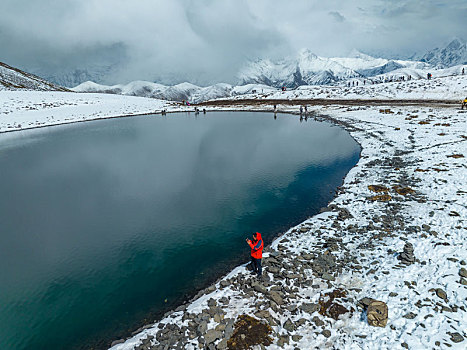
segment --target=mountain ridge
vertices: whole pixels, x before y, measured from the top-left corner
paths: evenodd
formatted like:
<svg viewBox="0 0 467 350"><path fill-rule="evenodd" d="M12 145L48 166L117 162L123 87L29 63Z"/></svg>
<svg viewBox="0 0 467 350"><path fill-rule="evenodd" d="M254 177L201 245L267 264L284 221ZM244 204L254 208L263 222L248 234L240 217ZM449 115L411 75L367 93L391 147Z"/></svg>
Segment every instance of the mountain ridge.
<svg viewBox="0 0 467 350"><path fill-rule="evenodd" d="M50 82L33 74L26 72L2 62L0 62L0 90L27 90L50 91L70 91L70 90Z"/></svg>

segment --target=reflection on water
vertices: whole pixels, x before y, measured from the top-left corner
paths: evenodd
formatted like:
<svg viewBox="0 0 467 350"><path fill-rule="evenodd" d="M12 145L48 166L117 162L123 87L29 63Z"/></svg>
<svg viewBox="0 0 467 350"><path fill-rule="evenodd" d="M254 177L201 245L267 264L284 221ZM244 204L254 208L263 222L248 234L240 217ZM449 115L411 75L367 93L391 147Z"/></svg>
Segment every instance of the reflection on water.
<svg viewBox="0 0 467 350"><path fill-rule="evenodd" d="M332 197L332 191L358 159L359 147L343 129L311 121L300 123L298 117L252 113L213 113L199 116L185 114L101 121L79 125L29 131L0 136L0 335L0 348L16 349L37 348L51 349L99 346L154 318L169 306L177 303L249 256L243 239L253 231L261 231L267 242L276 234L314 213Z"/></svg>

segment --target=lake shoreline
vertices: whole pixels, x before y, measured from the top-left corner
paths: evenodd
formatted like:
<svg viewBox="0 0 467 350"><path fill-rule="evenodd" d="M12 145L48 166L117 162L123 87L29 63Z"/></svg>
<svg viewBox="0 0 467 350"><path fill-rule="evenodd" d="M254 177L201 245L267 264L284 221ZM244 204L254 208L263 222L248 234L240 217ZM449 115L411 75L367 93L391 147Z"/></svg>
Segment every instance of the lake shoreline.
<svg viewBox="0 0 467 350"><path fill-rule="evenodd" d="M241 265L206 289L190 302L177 308L124 342L116 341L112 349L155 349L179 343L189 350L206 346L225 348L235 328L235 320L242 314L250 314L272 327L274 344L271 349L303 347L374 348L429 348L441 346L462 350L467 335L462 326L467 319L465 264L467 260L467 245L462 218L467 216L465 192L461 190L467 181L466 167L462 163L465 154L466 130L465 113L456 106L425 106L422 100L418 106L390 106L389 102L382 105L312 106L309 112L325 116L327 120L342 125L361 146L361 156L357 165L348 173L326 212L318 214L289 230L273 242L265 255L264 264L268 277L264 284L258 284ZM377 328L367 325L364 309L369 299L381 300L389 306L389 319L386 328ZM345 298L336 298L335 303L348 310L334 319L327 309L321 310L321 302L337 290L345 290ZM262 105L248 104L233 107L217 106L208 110L272 111L273 107L266 99ZM299 114L299 106L279 106L279 113Z"/></svg>
<svg viewBox="0 0 467 350"><path fill-rule="evenodd" d="M312 108L311 112L329 114L322 118L343 126L362 147L361 156L358 163L346 176L337 196L332 200L326 212L319 214L292 228L272 243L264 263L268 276L266 283L259 284L249 277L244 267L239 267L206 289L199 292L189 303L169 312L158 322L122 344L114 344L113 349L156 349L172 343L164 337L164 329L184 331L195 338L179 336L180 344L195 349L198 341L205 345L214 344L221 350L232 333L226 333L224 326L232 330L236 316L242 313L253 315L267 323L274 329L274 341L281 347L290 348L304 346L311 343L321 347L330 342L346 347L341 331L343 318L361 328L360 334L346 334L347 340L356 345L368 342L368 332L375 331L360 320L360 301L365 298L383 299L394 313L392 302L406 305L390 317L395 323L410 324L413 319L402 316L415 307L408 300L393 297L396 291L384 292L387 288L371 293L363 286L371 281L375 283L391 274L391 269L404 270L396 260L408 240L414 242L416 258L410 265L423 270L427 263L417 242L418 232L427 232L426 239L431 235L441 238L440 228L436 231L430 215L418 217L406 213L406 201L411 208L427 205L430 192L419 186L425 171L413 172L412 148L415 142L413 132L419 137L433 124L443 129L442 124L462 123L457 117L457 108L432 109L424 106L415 112L428 118L416 119L413 108L401 107L390 109L385 106L332 107L326 110ZM346 298L339 303L348 310L354 310L336 319L319 313L319 298L336 289L345 289ZM379 256L374 264L364 263L347 248L355 240L355 247L363 246L361 253L366 257L385 247L391 254ZM419 285L430 284L421 278L408 286L399 278L394 277L392 283L408 295ZM392 346L399 346L404 341L415 345L419 337L410 337L402 330L393 339ZM367 186L387 184L392 181L396 189L387 186L388 198L371 191ZM455 340L443 340L455 347L463 330L456 328L457 332L438 334ZM299 113L298 106L285 108L279 106L279 113ZM374 214L358 215L358 207L371 208ZM386 164L378 164L380 156L393 152ZM453 258L457 261L465 261L465 255L454 249L452 255L461 256ZM417 292L431 300L430 287ZM191 328L190 323L197 325L206 323L207 331L201 332L197 327ZM358 197L359 206L348 205L349 198ZM408 145L396 145L401 141L398 132L408 139ZM455 138L454 145L459 142L459 130L449 135ZM393 332L389 326L377 331L381 337L389 330ZM310 289L313 295L299 297L296 295ZM231 305L230 300L245 303L241 308ZM452 282L450 288L462 288L460 282ZM368 171L374 171L374 167L381 168L375 175L370 176ZM448 268L441 260L438 269ZM282 286L277 292L280 298L273 291L277 285ZM381 346L376 337L372 335L376 346ZM439 152L444 153L443 145L438 145ZM364 249L367 240L372 248ZM427 222L419 225L409 225L421 221ZM292 284L297 290L286 288ZM450 123L436 122L447 119ZM429 134L425 139L432 143ZM211 327L213 318L218 321ZM209 337L202 337L210 330ZM290 303L296 307L289 310ZM457 306L457 312L464 314ZM359 223L366 220L365 226ZM255 109L251 105L247 110ZM409 189L407 194L402 189Z"/></svg>

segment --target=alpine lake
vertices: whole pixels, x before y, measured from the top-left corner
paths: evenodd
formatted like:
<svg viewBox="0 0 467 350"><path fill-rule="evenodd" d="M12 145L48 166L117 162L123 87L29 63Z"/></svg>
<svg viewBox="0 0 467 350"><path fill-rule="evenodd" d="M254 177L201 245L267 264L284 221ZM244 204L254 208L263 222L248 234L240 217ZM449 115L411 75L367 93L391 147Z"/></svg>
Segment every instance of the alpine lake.
<svg viewBox="0 0 467 350"><path fill-rule="evenodd" d="M243 112L212 112L196 115L192 112L113 119L0 134L0 349L98 349L108 347L112 340L127 336L138 327L152 322L168 310L174 308L238 265L248 261L250 250L244 240L255 232L261 232L266 244L292 226L315 214L332 199L343 178L359 159L360 147L345 130L329 123L282 114Z"/></svg>

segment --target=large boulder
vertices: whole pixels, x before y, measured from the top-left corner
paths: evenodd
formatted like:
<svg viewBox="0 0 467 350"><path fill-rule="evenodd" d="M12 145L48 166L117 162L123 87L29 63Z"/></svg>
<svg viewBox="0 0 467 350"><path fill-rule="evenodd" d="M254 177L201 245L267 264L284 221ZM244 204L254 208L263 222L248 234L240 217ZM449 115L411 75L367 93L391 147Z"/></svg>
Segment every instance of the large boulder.
<svg viewBox="0 0 467 350"><path fill-rule="evenodd" d="M379 327L385 327L387 323L388 319L388 308L386 303L376 300L372 300L368 306L367 311L367 316L368 324L372 326Z"/></svg>

